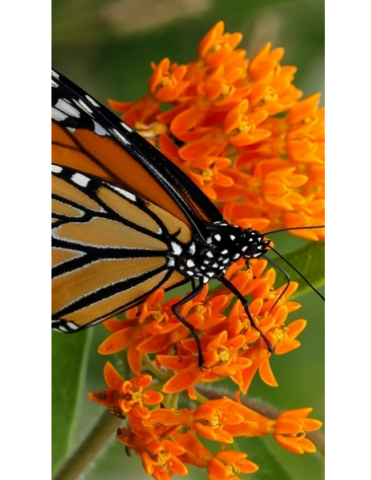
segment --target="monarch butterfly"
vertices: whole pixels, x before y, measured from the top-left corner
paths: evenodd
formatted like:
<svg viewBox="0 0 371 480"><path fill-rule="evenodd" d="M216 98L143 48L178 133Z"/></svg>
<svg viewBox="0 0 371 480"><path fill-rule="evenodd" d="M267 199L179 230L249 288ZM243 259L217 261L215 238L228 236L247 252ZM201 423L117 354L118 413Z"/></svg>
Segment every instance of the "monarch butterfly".
<svg viewBox="0 0 371 480"><path fill-rule="evenodd" d="M160 286L167 290L191 281L193 290L172 307L174 313L191 331L197 341L200 366L203 362L200 342L192 327L178 313L179 307L198 294L210 279L216 278L241 301L253 327L257 329L271 350L270 344L255 324L245 298L225 276L228 267L239 258L249 259L261 257L268 251L270 242L257 231L228 224L216 207L188 177L161 153L101 104L61 74L52 70L52 208L53 212L52 245L52 327L62 332L75 332L100 322L141 303L152 292Z"/></svg>

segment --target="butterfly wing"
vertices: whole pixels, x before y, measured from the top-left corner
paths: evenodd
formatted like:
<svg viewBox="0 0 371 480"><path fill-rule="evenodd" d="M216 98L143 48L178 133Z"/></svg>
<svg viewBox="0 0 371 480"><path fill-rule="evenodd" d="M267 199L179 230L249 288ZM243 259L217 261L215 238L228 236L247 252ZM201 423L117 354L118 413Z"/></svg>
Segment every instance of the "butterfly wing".
<svg viewBox="0 0 371 480"><path fill-rule="evenodd" d="M53 227L52 232L53 246L52 250L53 298L53 327L63 331L75 331L86 326L97 323L139 303L157 287L170 288L187 280L173 269L168 253L172 250L170 237L176 234L179 241L186 240L187 228L180 220L176 221L181 231L175 232L168 229L174 228L174 221L168 213L132 193L67 167L53 165Z"/></svg>
<svg viewBox="0 0 371 480"><path fill-rule="evenodd" d="M161 207L187 224L190 229L195 229L204 241L207 237L205 223L223 220L222 216L215 206L191 180L159 151L97 101L93 99L81 89L60 74L54 71L52 77L52 151L53 163L70 167L95 176L111 183L124 186L136 192L137 195Z"/></svg>
<svg viewBox="0 0 371 480"><path fill-rule="evenodd" d="M52 177L53 217L52 254L53 327L62 331L76 331L111 317L143 301L148 294L160 286L167 289L186 282L187 278L176 271L171 255L179 244L188 245L196 231L201 240L206 238L205 224L222 219L218 210L188 177L151 145L102 105L60 74L52 72L52 150L53 172Z"/></svg>

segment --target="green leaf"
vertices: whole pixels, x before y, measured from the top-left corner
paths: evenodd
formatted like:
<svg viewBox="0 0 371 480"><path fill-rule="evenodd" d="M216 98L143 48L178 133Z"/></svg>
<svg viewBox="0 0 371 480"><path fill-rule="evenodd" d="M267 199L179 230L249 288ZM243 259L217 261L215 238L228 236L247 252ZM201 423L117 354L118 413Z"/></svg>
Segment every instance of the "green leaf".
<svg viewBox="0 0 371 480"><path fill-rule="evenodd" d="M92 332L88 330L70 335L66 335L55 332L52 332L52 443L53 447L52 454L52 465L53 471L56 471L60 465L70 452L73 443L76 423L79 413L79 409L85 382L87 363L91 340Z"/></svg>
<svg viewBox="0 0 371 480"><path fill-rule="evenodd" d="M303 276L316 288L320 287L324 285L324 261L325 247L323 242L312 242L293 252L284 255L285 260L298 269ZM295 271L280 258L276 257L274 261L282 266L289 274L291 280L299 283L299 287L295 295L302 294L312 290ZM276 285L278 286L287 282L286 277L276 269L277 275Z"/></svg>
<svg viewBox="0 0 371 480"><path fill-rule="evenodd" d="M253 438L238 438L235 442L235 448L242 452L248 452L248 459L259 465L259 470L250 477L249 478L256 480L272 480L273 478L281 480L293 480L293 477L286 472L276 458L276 456L270 452L261 438L257 437Z"/></svg>

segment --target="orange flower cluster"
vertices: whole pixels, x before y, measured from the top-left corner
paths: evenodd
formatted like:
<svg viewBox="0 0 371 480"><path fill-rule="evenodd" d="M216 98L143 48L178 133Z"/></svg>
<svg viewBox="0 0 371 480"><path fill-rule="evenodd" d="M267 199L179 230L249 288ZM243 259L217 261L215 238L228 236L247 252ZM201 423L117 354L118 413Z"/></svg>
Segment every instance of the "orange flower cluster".
<svg viewBox="0 0 371 480"><path fill-rule="evenodd" d="M158 406L165 400L162 394L148 388L152 380L151 376L147 374L135 377L129 381L122 378L111 363L107 362L104 371L105 378L109 389L90 393L89 397L94 401L106 406L112 413L127 419L127 427L119 427L116 438L129 449L133 449L142 459L143 466L147 474L151 475L157 480L168 480L175 474L184 475L188 474L187 465L192 465L201 468L206 468L209 480L238 479L237 473L253 473L259 469L258 465L247 459L247 454L225 448L226 445L232 445L235 437L250 437L271 434L282 447L296 454L311 453L316 451L314 444L306 438L306 433L316 430L323 425L317 420L307 418L312 409L308 408L286 411L274 420L260 414L236 401L225 397L215 400L207 400L196 408L158 408L150 410L143 405ZM223 448L215 454L202 444L202 438L223 444ZM155 389L161 386L158 382Z"/></svg>
<svg viewBox="0 0 371 480"><path fill-rule="evenodd" d="M268 43L249 62L244 49L236 49L243 36L239 33L224 33L224 23L219 21L200 42L198 59L186 65L173 64L166 57L158 65L152 64L153 71L149 83L149 92L138 101L130 103L109 101L112 108L123 113L122 119L150 140L194 181L219 207L226 220L246 228L251 227L262 232L275 229L324 224L324 108L318 108L320 94L315 94L301 101L302 92L291 84L297 67L279 65L285 51L281 47L273 50ZM297 230L297 235L313 240L323 239L323 230Z"/></svg>
<svg viewBox="0 0 371 480"><path fill-rule="evenodd" d="M200 339L203 356L203 368L199 368L197 344L194 338L188 338L190 334L189 329L178 320L170 307L181 299L177 296L163 303L165 293L163 289L158 289L148 297L143 305L128 310L124 320L106 320L103 325L113 333L100 346L98 352L103 355L109 355L127 349L129 367L135 375L139 375L144 367L149 368L151 362L148 355L155 354L156 368L164 367L168 372L178 372L168 377L162 388L162 393L173 394L187 389L190 398L196 399L195 385L200 382L215 382L222 378L229 378L237 384L242 393L246 394L256 371L267 385L277 386L269 361L271 355L266 344L257 330L253 328L240 301L236 301L232 306L227 316L226 312L234 295L222 286L209 295L206 284L200 294L179 309L179 313L194 329ZM275 348L275 354L285 354L299 347L301 343L295 338L305 329L306 321L300 318L286 326L285 322L289 314L301 307L298 303L288 300L298 287L294 282L274 290L275 272L273 268L265 272L267 261L263 259L251 261L250 269L246 271L243 259L238 261L227 270L226 276L244 296L251 296L249 310L255 323Z"/></svg>
<svg viewBox="0 0 371 480"><path fill-rule="evenodd" d="M243 227L251 227L259 230L323 224L323 110L318 108L319 95L299 101L301 94L291 83L296 68L279 66L283 49L270 50L270 45L265 46L249 63L244 50L235 48L241 40L241 34L223 34L223 22L218 22L200 43L198 60L187 65L176 65L165 59L153 68L148 94L137 102L123 104L111 101L111 107L124 112L123 119L153 142L169 158L187 173L208 196L217 203L226 219ZM125 380L110 363L106 364L104 374L108 389L91 393L90 397L127 422L117 433L117 439L141 457L145 471L157 480L169 480L174 474L187 475L187 464L205 468L210 480L238 480L239 473L253 473L260 468L243 453L233 450L234 438L272 435L282 447L295 453L315 452L315 447L305 434L321 427L321 421L307 418L311 408L286 411L273 420L241 404L239 393L246 394L253 378L257 372L267 385L278 386L270 365L271 352L258 331L252 327L243 305L223 285L212 291L205 285L200 294L180 307L179 313L198 335L203 356L203 367L199 366L197 343L186 326L173 314L172 307L180 298L164 301L165 293L161 288L152 293L143 304L127 311L125 320L108 320L103 324L112 333L99 347L99 354L110 355L127 349L127 362L134 376ZM299 347L298 336L306 326L306 320L297 319L287 324L288 315L296 311L301 305L289 299L298 286L293 282L278 288L274 286L275 272L263 258L250 261L247 269L242 259L229 267L225 276L249 302L251 318L278 355L287 353ZM209 401L196 388L201 383L214 383L227 378L234 382L238 390L235 401L225 397ZM315 241L322 236L322 230L303 230L299 234ZM185 391L195 407L179 408L178 400ZM213 454L204 444L204 439L221 445L218 452Z"/></svg>
<svg viewBox="0 0 371 480"><path fill-rule="evenodd" d="M238 386L239 392L246 394L254 376L258 371L262 380L270 386L278 386L269 363L271 354L266 344L251 324L240 301L234 303L227 314L233 295L222 287L209 294L206 284L201 293L180 308L180 314L195 330L200 339L204 362L203 367L199 367L195 338L189 338L189 331L173 313L171 308L180 298L174 298L165 302L162 288L152 293L143 305L128 310L124 320L107 320L103 325L113 333L99 346L99 354L108 355L126 349L129 367L135 376L129 380L124 380L110 363L106 364L104 376L109 389L91 393L90 398L106 407L114 414L127 420L127 427L119 429L117 439L141 456L145 471L157 480L169 480L173 474L186 475L188 465L206 468L210 480L232 479L237 480L239 472L251 473L259 469L256 464L247 459L247 455L224 448L239 436L251 437L271 434L281 446L295 453L315 452L315 445L306 438L306 433L321 427L321 421L306 418L312 409L303 409L285 412L274 420L265 417L235 401L226 398L207 400L197 390L197 385L204 381L215 384L218 380L229 378ZM251 298L249 309L254 321L275 348L275 354L285 354L301 346L297 337L305 327L307 321L298 319L285 326L288 314L297 310L301 305L288 299L298 286L292 282L283 294L283 287L274 290L275 269L265 271L267 260L251 260L250 270L245 270L242 260L228 268L226 276L243 294ZM178 409L179 394L186 390L190 398L198 403L199 407ZM214 455L202 443L202 438L218 442L223 448Z"/></svg>

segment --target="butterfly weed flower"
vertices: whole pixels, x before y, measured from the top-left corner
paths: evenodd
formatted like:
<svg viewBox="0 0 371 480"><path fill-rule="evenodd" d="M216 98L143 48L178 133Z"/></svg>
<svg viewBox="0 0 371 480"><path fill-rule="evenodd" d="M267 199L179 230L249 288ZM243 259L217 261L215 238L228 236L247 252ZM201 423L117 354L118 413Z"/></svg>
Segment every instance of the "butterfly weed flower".
<svg viewBox="0 0 371 480"><path fill-rule="evenodd" d="M324 221L324 109L319 107L320 94L301 99L303 93L292 84L296 68L279 64L285 54L282 48L273 49L268 43L249 61L246 50L236 48L241 41L243 35L224 33L224 22L218 22L200 43L197 60L181 66L166 59L152 66L153 72L149 81L149 92L136 102L126 103L110 101L111 107L122 113L123 120L149 138L163 153L188 174L197 185L216 203L227 220L245 227L247 225L264 231L297 226L323 225ZM297 235L313 240L323 239L323 229L293 231Z"/></svg>
<svg viewBox="0 0 371 480"><path fill-rule="evenodd" d="M99 348L100 353L107 354L128 349L128 363L134 376L124 380L109 362L105 368L105 378L109 389L91 393L89 398L103 405L116 415L125 417L126 426L119 431L117 439L141 458L145 471L155 478L171 478L174 468L178 469L176 473L186 475L188 464L207 469L209 478L238 478L239 473L256 471L259 467L242 453L225 449L226 444L232 446L238 437L272 436L284 448L296 453L314 452L316 447L305 435L321 427L321 422L307 418L312 409L302 409L285 412L275 420L260 414L236 401L222 396L216 400L208 400L197 392L197 385L209 384L217 391L218 381L228 378L234 382L239 392L246 394L256 373L269 387L278 385L270 365L271 353L258 333L253 329L239 300L231 304L232 295L226 295L222 287L209 292L207 284L200 294L185 304L181 310L183 316L195 329L200 338L204 360L204 368L199 368L197 344L185 327L170 310L176 298L164 302L164 290L158 289L143 304L128 311L128 320L107 320L104 325L112 332ZM251 265L254 275L240 263L234 264L227 273L243 292L253 298L249 307L254 320L277 349L277 354L285 354L299 347L300 343L297 338L306 325L306 320L298 319L287 324L287 317L299 309L301 305L289 299L297 287L292 283L282 297L282 288L272 289L274 279L273 269L266 270L266 260L252 260ZM180 395L185 391L197 406L179 408ZM203 443L206 439L221 446L217 454L211 453ZM141 362L134 362L131 350L138 352ZM191 451L185 451L191 436L193 446ZM220 470L226 477L218 477Z"/></svg>
<svg viewBox="0 0 371 480"><path fill-rule="evenodd" d="M306 434L321 428L321 422L307 417L313 409L305 408L283 412L276 418L270 418L242 404L240 394L246 395L255 375L272 388L278 386L270 361L272 354L267 342L273 347L276 355L284 355L300 347L299 335L305 328L307 320L290 318L301 306L291 299L298 285L294 282L276 287L275 272L264 259L252 259L247 267L241 258L229 267L225 276L249 302L250 319L241 301L223 285L211 290L206 284L199 293L179 308L180 315L193 329L199 340L203 356L201 369L198 360L199 346L187 327L175 315L172 308L180 299L165 300L164 289L157 289L141 305L128 309L125 320L107 320L104 324L111 334L99 347L99 354L107 356L127 349L127 362L133 377L124 379L108 361L103 375L109 388L91 393L90 398L124 420L115 438L141 458L144 470L158 480L169 480L174 474L187 475L187 464L206 469L209 480L239 479L241 473L254 473L259 467L243 453L235 451L234 444L237 437L258 437L270 435L285 449L298 454L315 452L316 447ZM225 34L223 22L218 22L200 42L197 60L181 66L166 58L152 66L148 92L139 101L127 103L110 101L111 108L121 112L124 121L137 130L189 176L219 208L226 220L245 228L251 227L261 231L322 224L324 219L324 109L319 108L319 94L301 100L302 94L292 83L297 68L280 64L285 51L267 44L250 60L245 50L237 48L242 38L241 33ZM238 391L235 400L222 396L215 400L208 399L196 389L204 382L217 391L219 380L230 379ZM321 228L292 232L310 240L324 239ZM180 398L189 397L191 406L181 407ZM216 446L211 453L206 442L213 442ZM253 328L251 318L259 329Z"/></svg>

